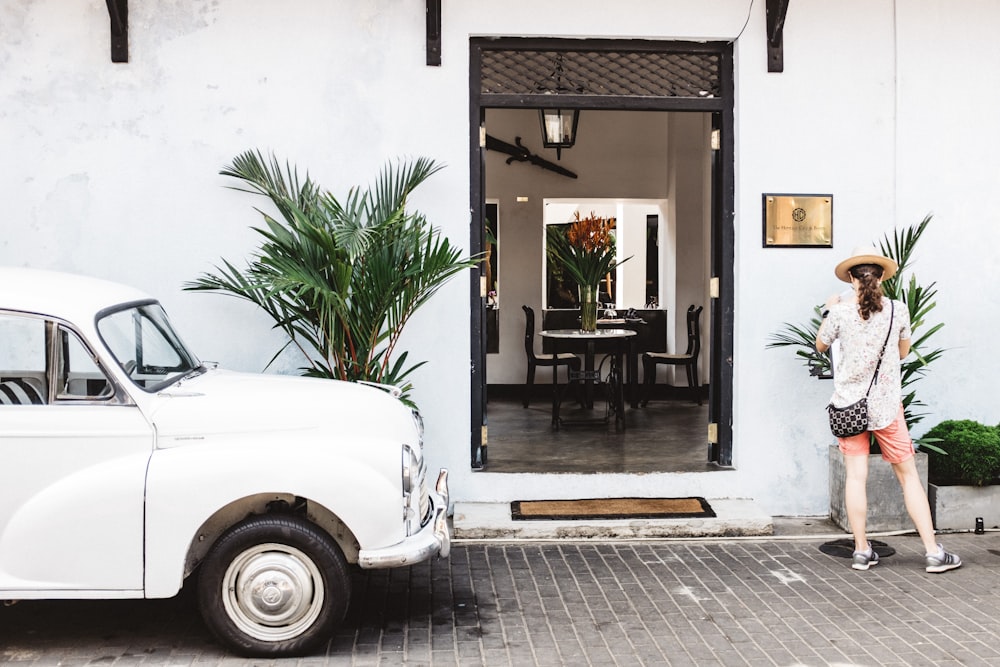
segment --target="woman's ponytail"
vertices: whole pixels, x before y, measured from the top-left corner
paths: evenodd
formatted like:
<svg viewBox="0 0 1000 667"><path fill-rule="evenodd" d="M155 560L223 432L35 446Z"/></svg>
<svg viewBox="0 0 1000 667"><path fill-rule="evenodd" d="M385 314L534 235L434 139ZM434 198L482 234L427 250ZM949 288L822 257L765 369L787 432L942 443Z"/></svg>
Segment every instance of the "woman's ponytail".
<svg viewBox="0 0 1000 667"><path fill-rule="evenodd" d="M859 264L850 269L850 275L859 281L858 299L859 313L863 320L868 320L871 314L882 310L882 301L883 293L880 280L883 273L882 267L874 264Z"/></svg>

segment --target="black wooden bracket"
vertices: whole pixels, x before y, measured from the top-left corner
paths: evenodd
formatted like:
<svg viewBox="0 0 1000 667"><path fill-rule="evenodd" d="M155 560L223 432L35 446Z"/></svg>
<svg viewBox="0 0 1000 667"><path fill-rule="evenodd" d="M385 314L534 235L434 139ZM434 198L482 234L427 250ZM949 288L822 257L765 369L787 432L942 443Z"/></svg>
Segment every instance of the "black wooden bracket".
<svg viewBox="0 0 1000 667"><path fill-rule="evenodd" d="M527 162L539 167L573 179L578 179L577 174L559 165L550 162L530 152L521 142L521 137L515 137L516 146L486 134L486 149L510 155L505 161L508 165L515 161Z"/></svg>
<svg viewBox="0 0 1000 667"><path fill-rule="evenodd" d="M128 48L128 0L106 0L110 18L110 46L112 62L128 62L129 57Z"/></svg>
<svg viewBox="0 0 1000 667"><path fill-rule="evenodd" d="M766 0L766 18L768 65L768 72L783 72L783 32L789 0Z"/></svg>
<svg viewBox="0 0 1000 667"><path fill-rule="evenodd" d="M442 0L426 0L426 64L429 66L441 66L441 24Z"/></svg>

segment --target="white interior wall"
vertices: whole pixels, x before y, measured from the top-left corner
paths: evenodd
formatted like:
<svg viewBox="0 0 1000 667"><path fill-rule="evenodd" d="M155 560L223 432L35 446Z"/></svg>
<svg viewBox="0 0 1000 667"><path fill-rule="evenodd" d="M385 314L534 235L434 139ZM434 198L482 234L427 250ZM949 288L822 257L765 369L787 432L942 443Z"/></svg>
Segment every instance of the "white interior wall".
<svg viewBox="0 0 1000 667"><path fill-rule="evenodd" d="M646 260L646 215L656 208L652 206L628 206L619 203L619 221L617 236L619 255L626 261L617 268L619 289L616 298L616 308L642 308L645 304Z"/></svg>
<svg viewBox="0 0 1000 667"><path fill-rule="evenodd" d="M674 339L672 350L685 351L687 344L686 313L689 306L703 307L700 325L702 345L698 367L699 380L704 383L709 376L709 326L711 307L708 295L708 284L711 266L704 261L711 246L711 207L706 208L706 193L711 194L711 174L703 168L710 163L711 119L708 114L685 114L671 114L669 132L672 139L669 156L671 189L676 219L676 296L669 320ZM684 374L676 368L670 368L673 384L687 384Z"/></svg>
<svg viewBox="0 0 1000 667"><path fill-rule="evenodd" d="M518 220L518 232L504 236L499 272L502 282L499 353L488 356L488 376L490 384L516 384L524 382L526 362L523 347L524 319L521 302L536 310L536 327L541 328L540 312L545 307L543 278L546 259L541 249L543 241L537 222L530 220L532 199L542 196L543 220L569 222L577 210L584 216L592 211L605 216L624 215L612 203L603 209L596 204L577 207L575 201L596 202L607 195L596 197L594 180L583 176L592 163L609 164L597 189L622 202L627 195L614 193L669 192L673 200L644 209L630 207L630 215L661 214L663 253L660 304L668 312L668 350L686 350L686 311L689 304L703 305L702 331L707 344L709 309L704 245L710 237L711 211L704 211L705 193L711 189L704 166L709 160L710 116L696 113L608 112L583 111L581 125L588 119L590 138L580 131L577 145L564 151L560 164L579 172L580 182L553 174L549 179L542 169L508 171L520 163L506 164L506 154L487 151L486 184L487 197L510 201L528 212L528 220ZM511 144L519 136L525 145L540 143L536 110L487 110L487 133ZM630 303L619 299L622 307L642 307L643 263L634 260L619 267L641 291ZM709 354L706 343L700 357L699 376L707 379ZM542 272L525 271L525 257L539 256ZM551 370L540 366L536 371L536 382L550 382ZM556 198L545 196L559 185L574 197ZM629 250L623 248L622 256L644 252L644 238ZM675 368L663 367L659 371L667 382L674 383ZM534 301L515 300L538 291ZM501 214L501 227L507 230L509 219ZM661 141L638 150L637 144ZM648 173L665 180L653 183ZM624 152L618 142L626 143L629 152ZM626 201L642 201L633 196ZM521 124L509 128L515 120Z"/></svg>
<svg viewBox="0 0 1000 667"><path fill-rule="evenodd" d="M498 268L502 289L500 296L500 353L488 357L488 380L496 384L524 383L526 360L523 346L524 322L522 303L536 310L536 329L541 327L544 258L542 223L546 216L542 206L547 199L564 214L560 219L570 221L575 208L568 200L592 199L662 199L667 192L666 177L667 115L662 113L589 111L581 112L576 146L562 151L562 159L557 161L554 150L542 150L538 112L534 110L486 110L486 128L489 135L513 145L517 136L533 152L576 173L578 178L572 179L524 162L506 164L507 154L486 150L486 197L501 201L501 233L504 238ZM549 368L538 368L535 382L543 383L551 380ZM617 215L617 209L613 204L603 215Z"/></svg>
<svg viewBox="0 0 1000 667"><path fill-rule="evenodd" d="M659 207L660 222L659 241L659 248L661 286L658 302L668 313L667 337L667 345L669 350L677 349L676 327L670 326L670 313L677 314L677 261L680 250L677 239L677 224L673 199L667 199ZM710 226L710 219L704 222Z"/></svg>

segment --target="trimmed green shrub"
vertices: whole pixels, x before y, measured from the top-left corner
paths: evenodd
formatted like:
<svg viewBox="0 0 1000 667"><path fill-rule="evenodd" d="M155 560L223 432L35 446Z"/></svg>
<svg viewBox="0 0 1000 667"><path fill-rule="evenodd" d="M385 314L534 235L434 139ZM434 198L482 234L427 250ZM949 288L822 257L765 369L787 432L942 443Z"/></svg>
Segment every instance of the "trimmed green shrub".
<svg viewBox="0 0 1000 667"><path fill-rule="evenodd" d="M948 453L944 455L928 450L928 476L931 483L942 485L966 485L983 486L993 484L1000 473L1000 429L982 424L972 420L946 420L935 426L926 433L924 438L940 438L939 446Z"/></svg>

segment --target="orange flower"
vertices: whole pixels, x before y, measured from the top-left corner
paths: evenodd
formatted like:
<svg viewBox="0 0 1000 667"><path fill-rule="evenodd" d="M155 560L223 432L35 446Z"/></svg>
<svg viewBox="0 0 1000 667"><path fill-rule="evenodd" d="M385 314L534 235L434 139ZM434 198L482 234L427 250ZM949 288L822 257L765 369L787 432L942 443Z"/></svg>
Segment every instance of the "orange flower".
<svg viewBox="0 0 1000 667"><path fill-rule="evenodd" d="M592 211L587 218L580 219L580 213L576 211L575 216L576 221L569 226L566 233L567 239L570 244L587 253L601 253L613 247L612 231L616 224L615 218L604 218L596 217Z"/></svg>
<svg viewBox="0 0 1000 667"><path fill-rule="evenodd" d="M582 219L577 211L574 222L565 225L550 225L547 231L547 251L551 259L561 264L576 283L582 286L596 286L619 264L627 260L617 261L616 255L614 231L616 224L615 218L598 218L593 212L587 217Z"/></svg>

